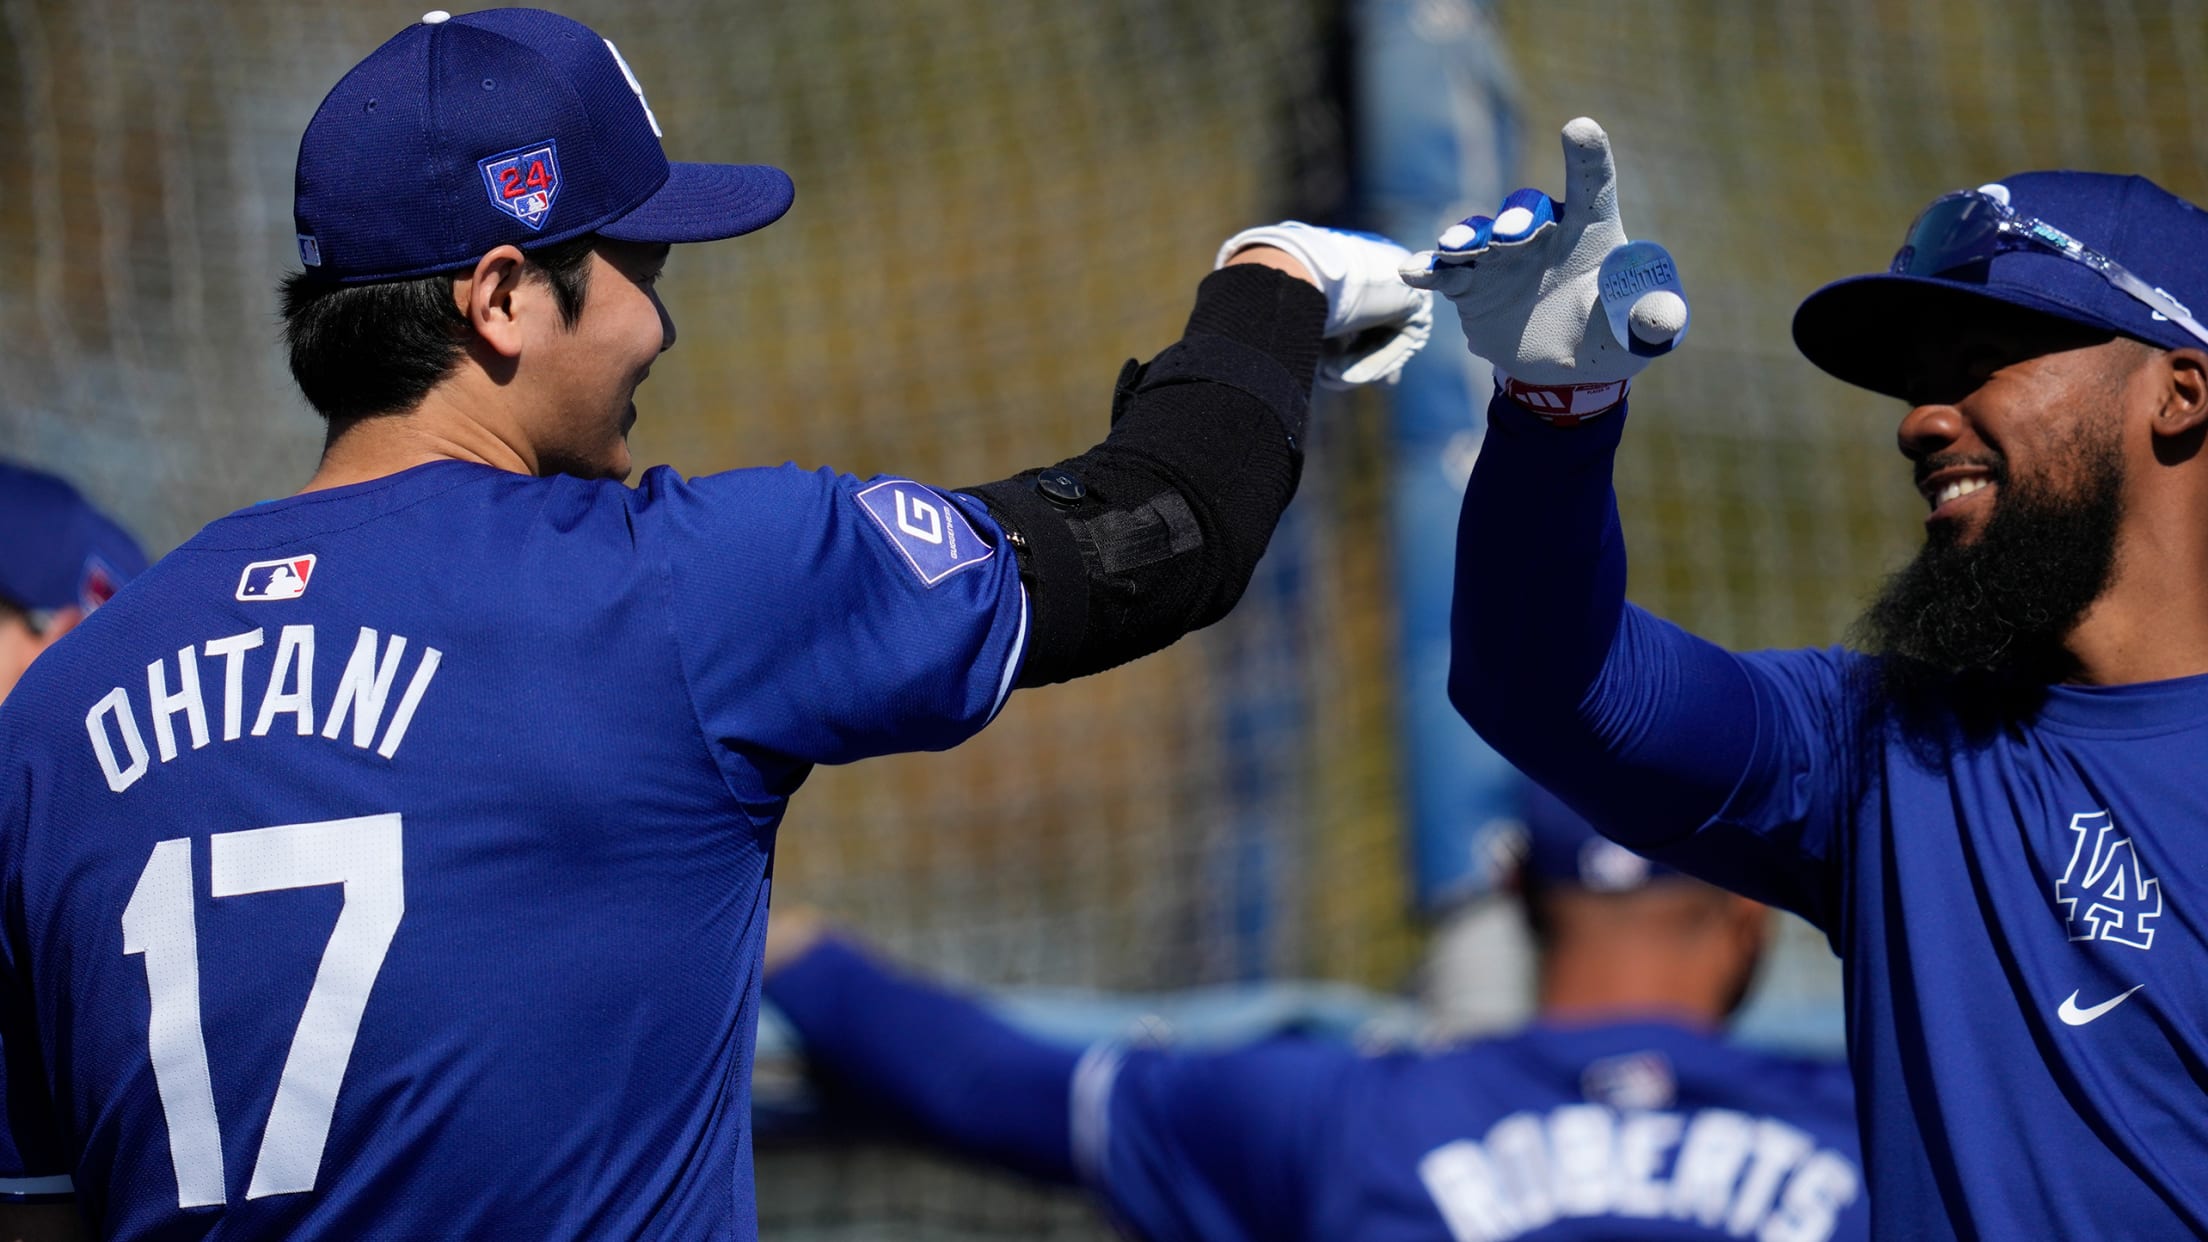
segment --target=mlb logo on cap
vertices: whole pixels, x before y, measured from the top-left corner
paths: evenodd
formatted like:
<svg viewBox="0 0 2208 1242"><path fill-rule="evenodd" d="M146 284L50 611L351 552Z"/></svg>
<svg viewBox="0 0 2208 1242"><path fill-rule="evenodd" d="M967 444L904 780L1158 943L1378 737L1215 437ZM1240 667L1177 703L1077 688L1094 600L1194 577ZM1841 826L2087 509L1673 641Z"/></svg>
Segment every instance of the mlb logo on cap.
<svg viewBox="0 0 2208 1242"><path fill-rule="evenodd" d="M560 183L556 143L548 141L534 147L505 152L479 161L479 167L493 205L512 215L534 230L540 230L558 192Z"/></svg>
<svg viewBox="0 0 2208 1242"><path fill-rule="evenodd" d="M264 601L293 599L303 595L316 562L314 553L298 557L259 562L245 566L235 596L238 601Z"/></svg>

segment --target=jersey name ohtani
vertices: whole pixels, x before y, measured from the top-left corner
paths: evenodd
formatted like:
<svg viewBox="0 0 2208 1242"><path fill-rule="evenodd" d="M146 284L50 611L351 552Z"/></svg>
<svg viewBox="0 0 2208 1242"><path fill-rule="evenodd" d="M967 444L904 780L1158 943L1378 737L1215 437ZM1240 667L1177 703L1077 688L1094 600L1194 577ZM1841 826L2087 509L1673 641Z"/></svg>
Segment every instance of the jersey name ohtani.
<svg viewBox="0 0 2208 1242"><path fill-rule="evenodd" d="M147 774L155 756L165 765L180 754L180 739L194 751L209 745L218 724L223 742L268 735L280 718L299 735L338 739L391 760L396 754L443 658L438 648L420 645L402 686L399 674L410 662L407 636L360 627L335 681L317 675L317 631L311 623L281 626L266 657L251 654L270 648L268 629L258 628L186 646L145 666L144 678L116 686L89 708L84 719L90 748L112 791L121 793ZM343 641L321 644L324 665L335 666L329 650Z"/></svg>
<svg viewBox="0 0 2208 1242"><path fill-rule="evenodd" d="M1854 1160L1818 1145L1808 1132L1778 1119L1721 1108L1692 1112L1616 1110L1601 1104L1571 1104L1546 1112L1519 1111L1497 1122L1482 1140L1459 1139L1435 1149L1420 1160L1419 1174L1457 1242L1504 1242L1564 1218L1614 1216L1690 1221L1762 1242L1822 1242L1832 1236L1840 1214L1857 1196L1861 1185Z"/></svg>

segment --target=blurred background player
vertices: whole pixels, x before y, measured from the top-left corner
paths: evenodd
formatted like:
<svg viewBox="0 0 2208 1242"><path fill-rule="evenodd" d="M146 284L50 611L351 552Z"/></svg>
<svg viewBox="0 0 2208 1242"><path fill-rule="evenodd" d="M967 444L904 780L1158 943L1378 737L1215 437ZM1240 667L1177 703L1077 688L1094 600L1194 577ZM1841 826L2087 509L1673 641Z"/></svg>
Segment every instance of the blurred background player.
<svg viewBox="0 0 2208 1242"><path fill-rule="evenodd" d="M65 479L0 459L0 704L32 662L147 566L145 556L134 538ZM71 1237L80 1225L65 1176L0 1177L0 1236ZM15 1168L16 1153L0 1154L0 1168Z"/></svg>
<svg viewBox="0 0 2208 1242"><path fill-rule="evenodd" d="M2143 177L2076 171L2027 171L1936 196L1907 227L1886 271L1829 283L1802 302L1792 326L1800 352L1838 378L1904 404L1896 441L1924 513L1922 547L1869 604L1846 646L1734 653L1630 604L1616 493L1627 384L1686 327L1678 297L1601 278L1625 243L1608 135L1584 116L1563 127L1567 197L1526 190L1448 232L1407 276L1456 300L1469 345L1504 373L1460 524L1453 698L1484 737L1616 837L1698 875L1800 913L1828 935L1848 975L1848 1031L1882 1237L2208 1237L2208 1036L2201 852L2208 800L2199 757L2208 745L2208 328L2189 307L2208 305L2208 213Z"/></svg>
<svg viewBox="0 0 2208 1242"><path fill-rule="evenodd" d="M1103 442L1078 456L962 491L785 466L684 477L662 466L628 489L637 392L676 334L656 287L673 245L730 238L772 225L793 203L791 178L772 166L669 162L639 80L611 43L571 18L522 8L424 15L338 80L300 138L293 206L299 270L281 288L291 372L326 424L324 452L304 488L209 523L28 673L0 725L0 885L14 896L0 930L12 1177L70 1177L94 1228L108 1237L755 1237L749 1091L769 871L785 806L816 765L955 746L990 723L1010 693L1116 668L1212 623L1233 607L1298 482L1311 386L1388 379L1423 342L1432 298L1396 280L1400 246L1293 223L1243 231L1218 252L1179 341L1095 393Z"/></svg>
<svg viewBox="0 0 2208 1242"><path fill-rule="evenodd" d="M68 482L52 474L0 459L0 700L4 700L29 664L145 567L147 560L134 538Z"/></svg>
<svg viewBox="0 0 2208 1242"><path fill-rule="evenodd" d="M1664 868L1606 841L1550 795L1529 788L1518 897L1537 948L1538 1017L1517 1033L1418 1052L1362 1053L1344 1043L1285 1037L1234 1050L1192 1052L1109 1042L1083 1049L1027 1034L979 1001L885 965L805 909L779 911L768 935L766 997L793 1026L828 1098L854 1116L892 1121L930 1142L1048 1181L1091 1186L1117 1221L1152 1242L1370 1238L1472 1242L1744 1237L1805 1242L1868 1237L1851 1094L1844 1065L1739 1048L1719 1032L1745 993L1767 940L1765 908Z"/></svg>

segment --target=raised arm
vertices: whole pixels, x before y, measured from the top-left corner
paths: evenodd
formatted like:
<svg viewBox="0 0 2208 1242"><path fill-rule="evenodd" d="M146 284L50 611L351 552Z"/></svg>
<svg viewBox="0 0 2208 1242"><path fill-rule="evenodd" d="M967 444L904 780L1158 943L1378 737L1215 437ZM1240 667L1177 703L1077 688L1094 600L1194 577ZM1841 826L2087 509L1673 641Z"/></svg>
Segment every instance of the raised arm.
<svg viewBox="0 0 2208 1242"><path fill-rule="evenodd" d="M1394 271L1409 253L1379 238L1286 223L1239 233L1219 251L1219 269L1202 282L1182 339L1142 366L1130 362L1118 381L1107 438L1081 456L967 490L982 499L1017 551L1034 619L1020 686L1042 685L1094 673L1156 650L1224 616L1245 587L1300 476L1305 413L1313 379L1339 387L1392 378L1431 330L1431 295L1402 285Z"/></svg>
<svg viewBox="0 0 2208 1242"><path fill-rule="evenodd" d="M1649 243L1628 243L1618 217L1616 177L1607 134L1583 117L1563 130L1570 196L1561 204L1532 189L1511 194L1497 218L1475 217L1443 234L1441 249L1419 256L1404 279L1447 294L1459 305L1470 349L1494 363L1499 381L1486 437L1468 487L1458 537L1450 691L1457 708L1490 744L1620 842L1667 855L1698 874L1799 911L1817 912L1823 883L1795 863L1822 855L1822 841L1803 831L1804 807L1752 786L1804 769L1804 741L1816 734L1817 693L1789 693L1789 679L1823 656L1792 652L1773 667L1725 651L1626 603L1626 554L1611 480L1631 378L1685 336L1687 310L1669 255ZM1711 820L1745 806L1743 830Z"/></svg>

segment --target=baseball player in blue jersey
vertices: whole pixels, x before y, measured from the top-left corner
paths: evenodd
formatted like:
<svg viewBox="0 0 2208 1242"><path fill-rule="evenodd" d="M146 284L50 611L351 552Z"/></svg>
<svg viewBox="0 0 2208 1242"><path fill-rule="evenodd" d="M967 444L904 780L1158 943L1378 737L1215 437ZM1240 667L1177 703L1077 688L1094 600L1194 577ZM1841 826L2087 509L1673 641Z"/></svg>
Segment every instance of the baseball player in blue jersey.
<svg viewBox="0 0 2208 1242"><path fill-rule="evenodd" d="M1122 375L1105 441L1070 461L962 491L784 467L685 479L662 468L625 487L634 394L675 332L653 289L670 247L766 227L791 205L791 181L772 167L668 163L642 86L610 42L556 14L510 9L423 18L347 73L317 110L299 146L295 206L301 269L283 289L291 369L330 431L308 488L212 522L32 668L0 717L0 1039L7 1047L4 1178L71 1185L94 1229L110 1238L752 1238L748 1088L771 854L786 801L814 765L954 745L988 723L1011 689L1077 678L1157 649L1230 608L1295 487L1309 385L1385 378L1424 339L1431 301L1392 276L1406 252L1379 240L1286 224L1239 235L1202 284L1182 341Z"/></svg>
<svg viewBox="0 0 2208 1242"><path fill-rule="evenodd" d="M133 537L60 477L0 459L0 702L4 700L30 663L114 595L121 585L146 567L146 558Z"/></svg>
<svg viewBox="0 0 2208 1242"><path fill-rule="evenodd" d="M1467 221L1406 275L1459 301L1471 347L1508 373L1463 510L1455 617L1454 700L1484 736L1618 839L1713 881L1799 912L1823 928L1845 961L1850 1042L1879 1235L1918 1238L2168 1238L2208 1236L2208 943L2208 873L2197 863L2208 804L2199 758L2208 736L2208 331L2187 308L2208 301L2208 215L2139 176L2029 172L1940 196L1909 227L1887 273L1840 281L1811 295L1793 321L1802 352L1833 375L1905 402L1898 443L1929 510L1924 548L1866 611L1855 648L1731 654L1630 606L1610 469L1625 423L1624 384L1686 324L1677 289L1608 282L1598 266L1624 243L1607 137L1584 118L1566 127L1567 199L1520 191L1496 218Z"/></svg>
<svg viewBox="0 0 2208 1242"><path fill-rule="evenodd" d="M4 702L29 666L146 566L145 556L133 537L62 478L0 459L0 704ZM64 1237L77 1226L76 1213L68 1202L67 1179L0 1176L0 1237ZM3 1148L12 1136L0 1133L0 1168L16 1168L16 1156ZM0 1074L0 1110L6 1105L7 1079Z"/></svg>
<svg viewBox="0 0 2208 1242"><path fill-rule="evenodd" d="M1449 1242L1755 1238L1798 1242L1869 1237L1851 1096L1844 1066L1744 1049L1715 1031L1743 995L1764 940L1765 909L1650 863L1601 838L1553 798L1534 790L1520 893L1539 954L1539 1019L1521 1032L1424 1051L1366 1055L1340 1044L1284 1037L1236 1050L1194 1052L1113 1045L1069 1049L1024 1035L973 1001L890 969L808 921L779 922L769 936L767 994L803 1039L807 1059L836 1099L916 1128L925 1138L1046 1180L1091 1186L1115 1219L1150 1242L1282 1242L1342 1239Z"/></svg>

